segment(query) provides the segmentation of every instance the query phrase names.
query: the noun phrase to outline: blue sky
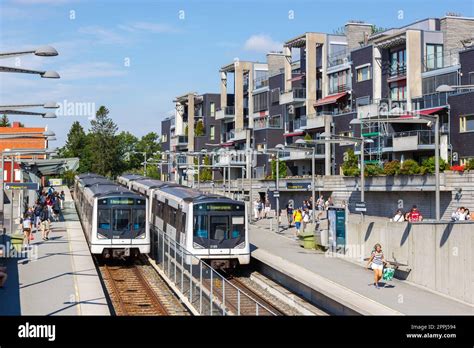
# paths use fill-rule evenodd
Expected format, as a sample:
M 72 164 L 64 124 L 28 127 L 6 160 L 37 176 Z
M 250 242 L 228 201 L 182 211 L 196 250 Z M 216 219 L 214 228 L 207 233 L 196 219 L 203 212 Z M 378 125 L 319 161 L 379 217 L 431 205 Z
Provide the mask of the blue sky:
M 62 78 L 58 80 L 42 79 L 35 75 L 0 74 L 0 104 L 54 101 L 84 102 L 107 106 L 120 130 L 127 130 L 139 136 L 151 131 L 159 132 L 161 120 L 173 110 L 173 97 L 192 91 L 203 92 L 219 92 L 219 67 L 230 63 L 235 59 L 265 61 L 265 51 L 279 48 L 282 42 L 307 31 L 333 32 L 350 19 L 358 19 L 387 28 L 401 26 L 426 17 L 441 17 L 447 12 L 456 12 L 466 16 L 474 16 L 474 0 L 456 1 L 425 0 L 415 1 L 317 1 L 249 0 L 229 1 L 207 0 L 203 1 L 139 0 L 135 1 L 77 0 L 0 0 L 0 51 L 9 51 L 52 44 L 59 52 L 60 56 L 49 58 L 26 56 L 19 63 L 13 59 L 1 60 L 2 65 L 20 65 L 26 68 L 58 71 Z M 37 119 L 30 117 L 9 117 L 29 125 L 46 125 L 56 132 L 58 140 L 53 146 L 62 146 L 73 121 L 78 120 L 86 127 L 90 126 L 87 117 L 62 116 L 52 120 Z

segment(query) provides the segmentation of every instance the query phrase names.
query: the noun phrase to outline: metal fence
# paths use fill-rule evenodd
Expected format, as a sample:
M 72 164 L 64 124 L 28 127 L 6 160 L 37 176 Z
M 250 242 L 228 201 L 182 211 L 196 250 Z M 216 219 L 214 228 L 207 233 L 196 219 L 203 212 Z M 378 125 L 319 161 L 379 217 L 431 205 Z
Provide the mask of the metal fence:
M 150 255 L 155 261 L 157 265 L 179 293 L 199 315 L 271 315 L 277 315 L 269 309 L 252 298 L 232 284 L 220 274 L 207 264 L 196 257 L 164 232 L 156 228 L 151 228 L 152 248 Z

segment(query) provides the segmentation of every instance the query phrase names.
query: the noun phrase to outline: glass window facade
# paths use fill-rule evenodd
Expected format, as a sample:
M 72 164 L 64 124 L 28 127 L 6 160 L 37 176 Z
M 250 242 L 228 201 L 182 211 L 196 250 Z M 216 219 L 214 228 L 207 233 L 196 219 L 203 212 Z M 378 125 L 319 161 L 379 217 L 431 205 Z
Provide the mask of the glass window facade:
M 427 44 L 426 47 L 426 70 L 431 70 L 438 69 L 443 67 L 443 45 L 437 44 Z

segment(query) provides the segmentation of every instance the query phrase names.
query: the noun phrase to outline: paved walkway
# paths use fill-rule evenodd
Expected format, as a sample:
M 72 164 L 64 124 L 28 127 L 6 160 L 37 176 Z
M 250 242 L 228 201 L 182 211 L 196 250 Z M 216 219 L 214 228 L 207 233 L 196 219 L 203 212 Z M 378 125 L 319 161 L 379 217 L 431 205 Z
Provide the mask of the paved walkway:
M 34 233 L 35 237 L 29 253 L 21 254 L 19 258 L 0 259 L 0 263 L 6 264 L 8 268 L 8 280 L 4 289 L 0 289 L 0 315 L 110 315 L 104 293 L 90 253 L 71 197 L 65 187 L 57 189 L 64 190 L 67 195 L 62 214 L 61 221 L 52 223 L 52 229 L 49 241 L 42 241 L 40 232 Z
M 263 220 L 251 225 L 250 240 L 255 249 L 251 254 L 265 263 L 277 265 L 279 270 L 305 282 L 315 289 L 322 289 L 333 292 L 344 301 L 352 301 L 355 307 L 359 306 L 372 307 L 373 303 L 378 304 L 377 312 L 367 312 L 379 314 L 436 315 L 474 315 L 474 307 L 443 295 L 435 293 L 407 282 L 395 279 L 386 283 L 388 287 L 377 289 L 373 285 L 373 273 L 357 264 L 339 258 L 329 257 L 321 251 L 303 249 L 294 238 L 294 228 L 288 230 L 285 223 L 282 235 L 270 230 L 270 220 Z

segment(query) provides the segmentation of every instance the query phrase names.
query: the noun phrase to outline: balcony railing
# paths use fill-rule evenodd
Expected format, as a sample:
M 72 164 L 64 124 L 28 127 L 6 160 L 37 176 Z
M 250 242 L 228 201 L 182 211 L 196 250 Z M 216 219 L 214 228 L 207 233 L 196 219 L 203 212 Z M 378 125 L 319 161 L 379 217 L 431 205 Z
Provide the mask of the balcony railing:
M 264 76 L 254 79 L 253 84 L 254 89 L 257 89 L 265 87 L 269 85 L 269 83 L 268 76 Z
M 390 64 L 389 70 L 389 74 L 391 78 L 395 77 L 406 76 L 406 73 L 407 69 L 405 64 L 401 65 L 402 64 L 398 64 L 393 66 L 391 65 Z
M 412 130 L 414 131 L 409 131 L 393 133 L 393 138 L 417 137 L 418 141 L 417 144 L 420 145 L 431 145 L 435 143 L 435 134 L 433 131 L 429 130 Z
M 293 88 L 292 90 L 293 94 L 293 98 L 298 99 L 305 99 L 306 97 L 306 89 L 304 88 Z
M 265 128 L 274 129 L 281 129 L 282 127 L 282 118 L 281 116 L 278 116 L 274 117 L 263 117 L 255 118 L 254 121 L 254 129 L 267 129 Z
M 178 136 L 177 145 L 187 145 L 188 143 L 188 136 Z
M 286 104 L 294 102 L 298 100 L 302 100 L 306 99 L 306 88 L 296 87 L 298 88 L 293 88 L 292 90 L 286 91 L 282 91 L 280 97 L 280 105 Z
M 335 87 L 331 86 L 330 87 L 329 94 L 332 94 L 339 93 L 347 91 L 351 89 L 351 86 L 347 84 L 343 84 L 345 85 L 339 85 Z
M 288 127 L 287 132 L 292 132 L 298 130 L 302 130 L 307 124 L 307 119 L 305 114 L 304 116 L 300 116 L 299 118 L 288 121 Z
M 459 64 L 459 53 L 460 49 L 458 48 L 456 49 L 450 50 L 446 52 L 438 53 L 428 54 L 424 56 L 424 70 L 425 72 L 444 68 L 452 66 Z
M 328 66 L 331 67 L 343 64 L 347 64 L 349 61 L 349 57 L 350 53 L 348 50 L 344 50 L 337 53 L 338 54 L 330 55 L 328 57 Z
M 356 108 L 352 108 L 348 106 L 349 107 L 343 108 L 336 108 L 332 110 L 324 110 L 318 111 L 313 115 L 315 116 L 319 116 L 330 115 L 334 116 L 348 113 L 355 112 L 356 110 Z
M 412 99 L 413 110 L 418 110 L 428 108 L 443 106 L 448 105 L 448 97 L 455 92 L 434 92 L 436 93 L 427 94 L 420 97 Z

